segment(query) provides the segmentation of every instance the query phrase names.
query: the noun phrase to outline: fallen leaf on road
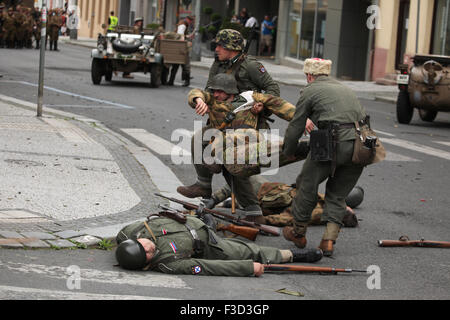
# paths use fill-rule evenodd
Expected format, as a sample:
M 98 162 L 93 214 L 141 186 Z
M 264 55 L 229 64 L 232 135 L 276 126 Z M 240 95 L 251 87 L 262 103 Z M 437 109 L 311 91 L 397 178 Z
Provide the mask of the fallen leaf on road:
M 304 294 L 300 292 L 296 291 L 292 291 L 288 290 L 285 288 L 277 290 L 274 292 L 285 294 L 301 297 L 304 297 Z

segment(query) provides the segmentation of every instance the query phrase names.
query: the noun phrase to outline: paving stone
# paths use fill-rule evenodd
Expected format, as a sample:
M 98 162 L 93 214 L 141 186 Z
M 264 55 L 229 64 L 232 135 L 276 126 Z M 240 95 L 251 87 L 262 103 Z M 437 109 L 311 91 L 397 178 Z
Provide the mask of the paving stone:
M 55 237 L 56 236 L 60 238 L 67 239 L 84 235 L 84 233 L 79 231 L 70 230 L 66 230 L 64 231 L 63 231 L 55 233 Z
M 75 238 L 70 239 L 75 242 L 83 244 L 87 246 L 97 245 L 101 240 L 101 239 L 95 237 L 90 235 L 86 235 L 84 236 L 77 237 Z
M 56 237 L 48 233 L 42 232 L 22 232 L 23 235 L 28 238 L 36 238 L 40 240 L 56 240 Z
M 3 230 L 0 230 L 0 236 L 4 238 L 24 238 L 23 236 L 16 232 Z
M 0 247 L 3 248 L 23 248 L 23 245 L 16 239 L 0 239 Z
M 54 246 L 60 248 L 67 248 L 76 247 L 76 244 L 73 243 L 67 240 L 61 239 L 57 240 L 48 240 L 47 243 L 48 243 L 52 246 Z
M 32 248 L 50 248 L 50 245 L 47 243 L 41 240 L 34 238 L 26 238 L 24 239 L 18 239 L 25 247 Z

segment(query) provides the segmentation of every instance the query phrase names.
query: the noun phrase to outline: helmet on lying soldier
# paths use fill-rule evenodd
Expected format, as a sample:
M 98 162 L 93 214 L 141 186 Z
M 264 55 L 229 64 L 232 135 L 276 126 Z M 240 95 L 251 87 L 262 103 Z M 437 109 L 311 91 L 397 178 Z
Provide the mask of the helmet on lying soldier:
M 146 264 L 146 254 L 145 250 L 141 244 L 137 240 L 129 239 L 120 243 L 115 252 L 116 259 L 120 266 L 124 268 L 129 270 L 133 270 L 142 269 Z
M 238 88 L 237 87 L 237 82 L 234 76 L 229 74 L 223 73 L 219 73 L 213 77 L 211 84 L 208 89 L 215 90 L 221 90 L 228 94 L 238 94 L 239 92 Z

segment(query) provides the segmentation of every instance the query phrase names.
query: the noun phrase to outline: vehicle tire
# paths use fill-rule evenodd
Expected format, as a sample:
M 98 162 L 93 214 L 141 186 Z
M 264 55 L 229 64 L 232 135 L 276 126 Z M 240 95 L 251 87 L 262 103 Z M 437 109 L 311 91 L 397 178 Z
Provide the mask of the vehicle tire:
M 437 115 L 437 111 L 427 110 L 423 109 L 419 109 L 419 115 L 422 120 L 428 122 L 433 122 Z
M 414 109 L 410 104 L 409 95 L 407 91 L 400 91 L 398 95 L 397 104 L 397 119 L 399 123 L 404 124 L 409 124 L 412 118 Z
M 91 75 L 92 81 L 94 85 L 99 85 L 101 81 L 102 75 L 103 77 L 104 68 L 103 61 L 97 58 L 95 58 L 92 60 L 91 71 Z
M 130 54 L 136 52 L 142 44 L 140 40 L 137 40 L 132 43 L 128 43 L 123 41 L 120 39 L 115 39 L 112 43 L 113 49 L 119 52 L 126 54 Z
M 153 64 L 150 69 L 151 74 L 150 79 L 151 87 L 156 88 L 158 88 L 161 84 L 162 65 L 158 64 Z

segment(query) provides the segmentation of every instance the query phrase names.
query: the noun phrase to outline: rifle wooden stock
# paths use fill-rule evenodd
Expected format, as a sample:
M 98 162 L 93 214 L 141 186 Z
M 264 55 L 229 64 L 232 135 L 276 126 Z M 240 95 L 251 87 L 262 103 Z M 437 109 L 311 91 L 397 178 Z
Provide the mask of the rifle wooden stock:
M 284 271 L 303 272 L 307 272 L 311 273 L 315 272 L 322 273 L 329 273 L 336 274 L 340 272 L 343 273 L 350 273 L 355 272 L 368 273 L 364 270 L 357 270 L 346 268 L 321 267 L 311 266 L 294 265 L 274 264 L 268 264 L 264 266 L 264 271 Z
M 378 240 L 378 245 L 381 247 L 418 247 L 439 248 L 450 248 L 450 242 L 440 241 L 431 241 L 425 240 L 421 239 L 423 240 Z
M 233 223 L 238 225 L 242 225 L 258 229 L 259 232 L 276 236 L 280 236 L 281 232 L 281 228 L 267 225 L 259 224 L 237 218 L 234 216 L 217 211 L 205 208 L 202 208 L 204 212 L 211 214 L 217 217 L 218 216 Z M 154 194 L 158 196 L 166 199 L 170 201 L 178 203 L 182 205 L 189 210 L 197 210 L 199 206 L 194 204 L 177 199 L 176 198 L 168 197 L 158 193 Z
M 223 231 L 228 231 L 241 236 L 254 242 L 259 232 L 259 230 L 255 228 L 243 226 L 239 226 L 232 224 L 224 225 L 226 224 L 219 224 L 217 225 L 217 229 L 218 231 L 225 230 Z

